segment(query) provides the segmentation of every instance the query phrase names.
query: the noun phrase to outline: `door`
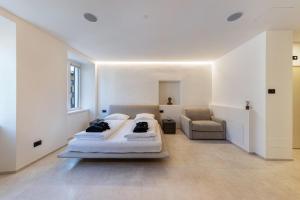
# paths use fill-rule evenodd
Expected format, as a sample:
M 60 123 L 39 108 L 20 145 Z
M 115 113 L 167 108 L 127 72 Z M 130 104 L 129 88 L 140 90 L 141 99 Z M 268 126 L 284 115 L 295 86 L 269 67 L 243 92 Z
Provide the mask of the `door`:
M 300 148 L 300 67 L 293 67 L 293 148 Z

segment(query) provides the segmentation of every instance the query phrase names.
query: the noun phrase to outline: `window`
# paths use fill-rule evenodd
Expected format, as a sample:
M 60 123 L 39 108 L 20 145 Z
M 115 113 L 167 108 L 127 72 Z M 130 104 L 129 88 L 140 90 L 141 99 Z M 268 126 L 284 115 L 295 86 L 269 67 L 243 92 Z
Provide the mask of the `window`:
M 69 107 L 71 110 L 75 109 L 79 109 L 80 107 L 80 66 L 74 65 L 75 64 L 70 64 L 69 81 L 70 81 L 69 90 Z

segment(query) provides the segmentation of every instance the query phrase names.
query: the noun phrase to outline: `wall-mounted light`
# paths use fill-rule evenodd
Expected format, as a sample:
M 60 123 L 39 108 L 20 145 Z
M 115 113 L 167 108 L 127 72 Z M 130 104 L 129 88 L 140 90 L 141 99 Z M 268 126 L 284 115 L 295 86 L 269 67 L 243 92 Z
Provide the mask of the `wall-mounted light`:
M 212 65 L 215 63 L 212 61 L 97 61 L 96 64 L 101 65 Z

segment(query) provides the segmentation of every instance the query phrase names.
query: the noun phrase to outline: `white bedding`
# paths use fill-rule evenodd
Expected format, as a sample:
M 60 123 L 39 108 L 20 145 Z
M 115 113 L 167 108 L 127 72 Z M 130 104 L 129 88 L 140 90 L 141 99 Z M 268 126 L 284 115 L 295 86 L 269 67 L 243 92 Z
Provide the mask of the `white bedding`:
M 76 134 L 75 133 L 75 138 L 83 140 L 105 140 L 112 136 L 115 133 L 125 124 L 126 120 L 105 120 L 109 125 L 110 129 L 106 130 L 102 132 L 89 132 L 83 131 Z
M 130 132 L 124 136 L 128 139 L 126 140 L 133 140 L 143 138 L 142 140 L 146 140 L 147 138 L 152 139 L 157 135 L 157 131 L 156 129 L 158 124 L 157 120 L 138 120 L 135 119 Z M 145 132 L 139 133 L 137 133 L 133 132 L 135 125 L 139 122 L 147 122 L 148 124 L 148 131 L 144 133 Z
M 162 148 L 161 132 L 158 123 L 154 123 L 155 127 L 156 136 L 151 140 L 142 140 L 128 141 L 124 136 L 128 134 L 132 133 L 132 127 L 137 123 L 133 120 L 127 120 L 123 126 L 119 130 L 106 140 L 84 140 L 75 138 L 70 141 L 67 149 L 68 151 L 83 152 L 87 153 L 88 152 L 93 153 L 97 152 L 102 153 L 135 153 L 156 152 L 161 152 Z

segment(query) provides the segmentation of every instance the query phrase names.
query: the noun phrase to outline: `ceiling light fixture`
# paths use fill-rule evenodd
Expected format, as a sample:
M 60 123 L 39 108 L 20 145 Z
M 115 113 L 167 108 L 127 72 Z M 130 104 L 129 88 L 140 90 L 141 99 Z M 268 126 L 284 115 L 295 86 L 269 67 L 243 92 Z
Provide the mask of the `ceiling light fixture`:
M 84 15 L 83 15 L 86 20 L 90 22 L 97 22 L 97 20 L 98 20 L 96 16 L 90 13 L 84 13 Z
M 243 13 L 241 12 L 237 12 L 232 14 L 227 18 L 228 23 L 229 22 L 233 22 L 239 19 L 243 16 Z

